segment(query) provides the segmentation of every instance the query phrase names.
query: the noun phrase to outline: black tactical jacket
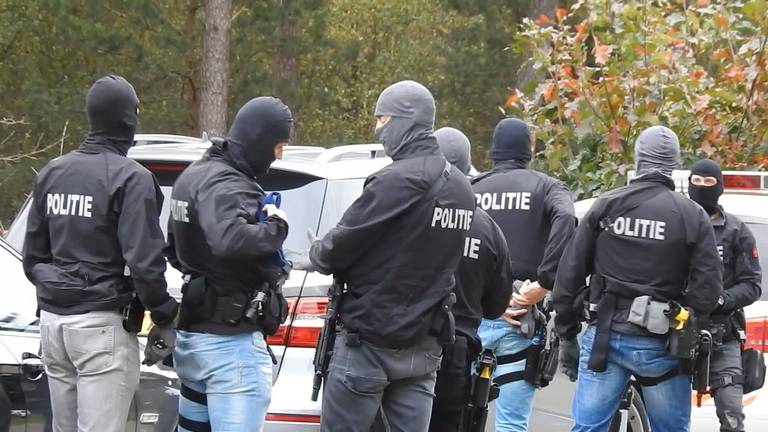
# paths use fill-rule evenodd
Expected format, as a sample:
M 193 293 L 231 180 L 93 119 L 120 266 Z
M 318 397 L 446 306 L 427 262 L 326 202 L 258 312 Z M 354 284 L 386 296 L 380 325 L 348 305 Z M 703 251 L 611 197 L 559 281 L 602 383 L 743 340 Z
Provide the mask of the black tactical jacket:
M 454 288 L 453 274 L 461 257 L 464 241 L 469 231 L 475 205 L 469 182 L 461 172 L 451 165 L 449 177 L 431 200 L 424 195 L 443 173 L 447 164 L 433 136 L 428 136 L 404 146 L 393 158 L 393 163 L 370 176 L 366 181 L 362 194 L 347 210 L 338 224 L 321 240 L 313 244 L 310 253 L 311 262 L 321 273 L 342 275 L 349 289 L 343 300 L 341 315 L 345 328 L 359 332 L 360 337 L 377 345 L 394 348 L 404 348 L 419 342 L 428 332 L 440 303 Z

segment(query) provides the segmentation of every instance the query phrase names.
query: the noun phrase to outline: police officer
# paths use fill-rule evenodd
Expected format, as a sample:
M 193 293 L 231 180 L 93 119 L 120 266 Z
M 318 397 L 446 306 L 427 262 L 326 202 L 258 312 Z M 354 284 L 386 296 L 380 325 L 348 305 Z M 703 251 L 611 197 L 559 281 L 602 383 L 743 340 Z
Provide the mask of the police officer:
M 553 287 L 557 268 L 560 257 L 573 232 L 576 222 L 571 194 L 561 182 L 528 168 L 532 155 L 533 142 L 528 126 L 519 119 L 507 118 L 500 121 L 494 130 L 491 153 L 494 168 L 472 180 L 478 207 L 487 212 L 502 230 L 510 247 L 509 253 L 513 278 L 522 281 L 533 281 L 513 296 L 510 309 L 502 319 L 482 321 L 479 332 L 484 348 L 493 349 L 499 361 L 494 380 L 501 384 L 500 396 L 496 403 L 496 431 L 526 431 L 533 400 L 535 387 L 523 379 L 527 351 L 534 341 L 531 329 L 521 330 L 520 322 L 531 306 L 540 302 Z
M 464 408 L 468 403 L 471 387 L 472 364 L 481 351 L 481 344 L 477 332 L 481 318 L 492 319 L 500 317 L 506 309 L 512 293 L 512 282 L 509 265 L 507 243 L 501 230 L 483 210 L 475 209 L 473 220 L 463 248 L 463 256 L 455 273 L 456 285 L 454 290 L 458 300 L 453 308 L 456 324 L 456 342 L 445 349 L 435 388 L 435 396 L 429 430 L 435 432 L 459 432 Z M 469 140 L 460 130 L 445 127 L 435 131 L 435 136 L 442 152 L 451 164 L 458 168 L 465 175 L 469 175 L 471 165 Z
M 754 236 L 746 224 L 733 215 L 724 211 L 718 202 L 724 188 L 722 172 L 716 162 L 706 159 L 695 163 L 691 170 L 688 189 L 690 198 L 701 206 L 708 214 L 715 232 L 717 248 L 723 263 L 723 292 L 711 317 L 711 331 L 717 342 L 712 352 L 710 370 L 710 387 L 714 395 L 715 404 L 722 431 L 744 431 L 744 416 L 742 407 L 743 379 L 740 342 L 744 339 L 745 319 L 743 308 L 757 301 L 761 294 L 761 270 Z
M 179 305 L 167 294 L 164 273 L 167 266 L 162 254 L 164 239 L 159 224 L 163 195 L 151 172 L 125 156 L 132 145 L 138 120 L 139 101 L 131 84 L 121 77 L 110 75 L 97 80 L 86 94 L 86 107 L 90 131 L 78 149 L 48 163 L 39 173 L 35 184 L 24 246 L 24 270 L 30 281 L 36 286 L 41 326 L 41 347 L 50 389 L 54 431 L 123 431 L 133 396 L 139 384 L 139 345 L 135 334 L 141 323 L 124 323 L 123 312 L 136 293 L 156 324 L 150 335 L 145 355 L 148 363 L 159 361 L 170 353 L 173 342 L 172 323 Z
M 270 97 L 257 97 L 244 104 L 236 115 L 225 140 L 216 140 L 202 159 L 189 166 L 176 180 L 172 195 L 167 256 L 170 262 L 184 273 L 187 280 L 183 292 L 174 362 L 181 381 L 181 397 L 179 403 L 179 430 L 184 431 L 257 431 L 261 429 L 271 397 L 272 375 L 271 354 L 264 338 L 275 331 L 284 318 L 286 306 L 279 290 L 288 270 L 275 260 L 289 231 L 285 213 L 274 205 L 265 203 L 265 193 L 255 179 L 266 174 L 272 162 L 281 157 L 283 147 L 288 141 L 293 123 L 291 112 L 280 100 Z
M 702 209 L 676 191 L 671 176 L 679 161 L 679 142 L 674 132 L 664 126 L 654 126 L 642 132 L 635 143 L 636 178 L 631 184 L 608 193 L 597 200 L 580 224 L 560 263 L 553 297 L 556 307 L 556 328 L 561 337 L 561 365 L 572 379 L 579 377 L 573 401 L 574 431 L 606 431 L 613 418 L 631 375 L 635 376 L 642 386 L 643 397 L 653 431 L 687 431 L 690 423 L 691 387 L 689 377 L 680 371 L 680 359 L 666 350 L 670 323 L 664 312 L 673 310 L 674 302 L 693 309 L 695 316 L 703 317 L 714 309 L 721 292 L 722 269 L 715 245 L 715 237 L 707 216 Z M 588 302 L 594 315 L 582 338 L 580 356 L 575 338 L 579 331 L 579 311 L 583 310 L 580 294 L 589 275 Z
M 321 423 L 321 431 L 368 432 L 380 408 L 391 431 L 423 431 L 428 429 L 437 370 L 441 361 L 442 346 L 453 338 L 452 317 L 446 311 L 452 303 L 454 282 L 453 272 L 458 264 L 473 217 L 474 203 L 469 182 L 463 174 L 444 159 L 434 137 L 435 103 L 431 94 L 422 84 L 403 80 L 382 91 L 376 105 L 376 134 L 393 163 L 368 177 L 361 196 L 348 208 L 337 226 L 310 248 L 311 264 L 320 272 L 343 278 L 348 286 L 339 311 L 344 330 L 337 336 L 324 390 Z

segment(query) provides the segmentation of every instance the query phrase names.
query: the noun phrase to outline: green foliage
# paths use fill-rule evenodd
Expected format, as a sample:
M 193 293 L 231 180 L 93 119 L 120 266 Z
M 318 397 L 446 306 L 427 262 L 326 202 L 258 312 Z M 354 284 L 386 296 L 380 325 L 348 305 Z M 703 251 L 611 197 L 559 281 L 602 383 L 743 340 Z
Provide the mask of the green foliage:
M 518 90 L 512 92 L 505 103 L 509 112 L 521 116 L 535 125 L 541 150 L 537 165 L 562 179 L 580 196 L 584 197 L 624 183 L 626 171 L 631 168 L 634 138 L 646 127 L 662 123 L 676 131 L 683 148 L 684 166 L 701 157 L 713 157 L 726 168 L 741 169 L 753 168 L 764 169 L 768 164 L 768 102 L 766 98 L 766 44 L 768 37 L 765 0 L 747 2 L 598 0 L 577 2 L 569 10 L 559 9 L 555 20 L 525 21 L 512 46 L 516 52 L 531 51 L 534 66 L 544 73 L 545 78 L 537 83 L 529 97 Z

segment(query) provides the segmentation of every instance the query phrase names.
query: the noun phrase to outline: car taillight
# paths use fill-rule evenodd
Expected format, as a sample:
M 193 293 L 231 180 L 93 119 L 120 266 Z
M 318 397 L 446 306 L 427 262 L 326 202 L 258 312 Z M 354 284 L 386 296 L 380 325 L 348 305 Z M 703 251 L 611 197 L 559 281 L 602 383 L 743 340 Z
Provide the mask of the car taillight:
M 299 299 L 293 298 L 287 299 L 289 304 L 289 318 L 284 325 L 280 326 L 276 334 L 268 338 L 268 342 L 272 345 L 284 345 L 290 347 L 296 347 L 315 348 L 320 331 L 323 325 L 323 318 L 326 311 L 328 300 L 326 297 L 308 297 Z
M 768 317 L 762 317 L 760 318 L 754 318 L 746 320 L 746 339 L 745 348 L 752 348 L 757 349 L 766 354 L 766 348 L 768 348 Z
M 268 413 L 266 416 L 266 421 L 279 422 L 305 423 L 320 424 L 320 416 L 312 415 L 291 414 L 273 413 Z
M 142 163 L 145 168 L 154 173 L 180 173 L 186 169 L 187 165 L 182 163 L 164 163 L 150 162 Z
M 764 173 L 723 173 L 723 185 L 725 189 L 740 190 L 744 191 L 749 190 L 759 191 L 768 188 L 768 182 L 765 186 L 763 183 L 764 177 L 766 177 Z

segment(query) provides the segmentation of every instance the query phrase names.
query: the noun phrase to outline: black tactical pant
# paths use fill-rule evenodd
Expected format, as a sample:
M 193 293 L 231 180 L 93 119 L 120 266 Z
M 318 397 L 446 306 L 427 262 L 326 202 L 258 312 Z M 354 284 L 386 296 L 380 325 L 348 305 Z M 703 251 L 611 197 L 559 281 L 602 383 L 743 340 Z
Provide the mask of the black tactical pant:
M 471 372 L 472 364 L 477 356 L 476 348 L 466 337 L 457 335 L 454 345 L 447 347 L 444 354 L 440 370 L 438 371 L 435 389 L 435 397 L 432 408 L 432 414 L 429 427 L 429 432 L 458 432 L 465 406 L 466 407 L 471 390 Z
M 743 388 L 740 379 L 743 375 L 741 359 L 741 348 L 738 341 L 730 341 L 714 347 L 711 357 L 710 376 L 710 381 L 716 407 L 716 412 L 721 425 L 720 430 L 724 432 L 739 432 L 744 431 L 744 417 L 742 404 Z M 732 381 L 737 377 L 738 383 Z
M 366 342 L 347 344 L 347 334 L 342 332 L 337 336 L 327 378 L 324 383 L 320 431 L 325 432 L 368 432 L 373 429 L 397 432 L 426 431 L 428 427 L 434 394 L 436 371 L 440 367 L 442 348 L 435 337 L 427 336 L 419 343 L 412 347 L 404 349 L 392 349 L 375 346 Z

